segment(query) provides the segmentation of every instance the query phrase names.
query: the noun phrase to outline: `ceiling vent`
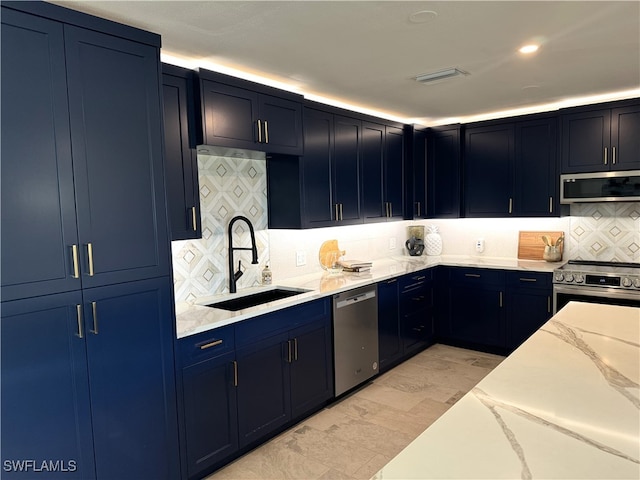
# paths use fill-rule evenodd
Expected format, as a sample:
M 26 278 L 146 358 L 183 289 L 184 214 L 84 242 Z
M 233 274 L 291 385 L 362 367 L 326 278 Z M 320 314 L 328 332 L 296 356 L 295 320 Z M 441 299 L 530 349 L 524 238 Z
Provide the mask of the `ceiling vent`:
M 467 72 L 456 68 L 451 68 L 443 70 L 425 74 L 415 77 L 415 80 L 420 83 L 430 83 L 461 75 L 466 76 L 471 75 Z

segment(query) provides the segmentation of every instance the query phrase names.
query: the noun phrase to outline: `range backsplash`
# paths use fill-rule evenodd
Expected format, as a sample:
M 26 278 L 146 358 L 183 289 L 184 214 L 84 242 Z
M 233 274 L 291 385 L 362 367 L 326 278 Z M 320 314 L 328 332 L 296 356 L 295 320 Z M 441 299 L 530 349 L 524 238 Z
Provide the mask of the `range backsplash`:
M 590 259 L 640 262 L 640 203 L 611 203 L 575 204 L 571 206 L 571 216 L 562 218 L 440 219 L 396 222 L 304 230 L 267 230 L 268 219 L 265 160 L 199 155 L 198 159 L 203 235 L 203 239 L 172 242 L 174 282 L 176 302 L 189 301 L 202 296 L 228 293 L 228 255 L 227 224 L 236 215 L 246 215 L 254 224 L 258 249 L 259 265 L 250 265 L 250 252 L 236 252 L 234 257 L 242 260 L 244 275 L 238 280 L 238 289 L 259 285 L 262 269 L 267 262 L 272 267 L 274 283 L 286 277 L 318 272 L 320 268 L 317 257 L 320 244 L 327 239 L 336 239 L 351 259 L 372 260 L 394 255 L 406 255 L 404 245 L 409 225 L 438 225 L 443 239 L 443 254 L 513 258 L 517 256 L 518 230 L 561 230 L 566 232 L 566 245 L 564 259 Z M 234 246 L 250 246 L 248 231 L 234 236 Z M 477 254 L 474 248 L 475 238 L 485 238 L 486 247 L 484 254 Z M 306 251 L 307 265 L 296 267 L 296 251 Z M 235 227 L 244 228 L 244 223 L 238 222 Z
M 575 259 L 632 262 L 640 262 L 640 202 L 611 202 L 609 203 L 588 203 L 571 205 L 571 215 L 570 238 L 568 244 L 568 258 Z

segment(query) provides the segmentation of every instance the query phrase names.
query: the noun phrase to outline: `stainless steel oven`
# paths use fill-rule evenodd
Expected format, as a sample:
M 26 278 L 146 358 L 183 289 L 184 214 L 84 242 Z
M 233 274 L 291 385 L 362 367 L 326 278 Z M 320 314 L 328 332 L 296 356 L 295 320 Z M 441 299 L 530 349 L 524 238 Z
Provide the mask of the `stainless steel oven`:
M 553 310 L 554 314 L 569 302 L 574 301 L 640 307 L 640 263 L 608 262 L 571 260 L 554 271 L 553 302 Z

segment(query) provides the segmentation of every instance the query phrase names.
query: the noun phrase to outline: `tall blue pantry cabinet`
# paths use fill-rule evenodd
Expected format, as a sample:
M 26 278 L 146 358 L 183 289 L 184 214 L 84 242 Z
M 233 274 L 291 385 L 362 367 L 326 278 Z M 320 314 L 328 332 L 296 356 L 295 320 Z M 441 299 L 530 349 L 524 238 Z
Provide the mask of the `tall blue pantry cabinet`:
M 174 364 L 175 325 L 173 307 L 163 166 L 159 36 L 44 3 L 34 2 L 2 2 L 1 287 L 1 412 L 2 478 L 169 479 L 179 478 Z

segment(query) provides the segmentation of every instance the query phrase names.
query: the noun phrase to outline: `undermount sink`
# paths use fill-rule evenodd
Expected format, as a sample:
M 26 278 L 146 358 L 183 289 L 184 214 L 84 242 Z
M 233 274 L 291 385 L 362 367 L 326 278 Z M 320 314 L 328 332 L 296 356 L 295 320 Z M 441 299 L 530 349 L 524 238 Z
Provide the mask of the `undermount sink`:
M 207 305 L 205 306 L 231 311 L 236 311 L 260 305 L 266 303 L 306 293 L 306 290 L 299 290 L 276 288 L 269 290 L 260 292 Z

